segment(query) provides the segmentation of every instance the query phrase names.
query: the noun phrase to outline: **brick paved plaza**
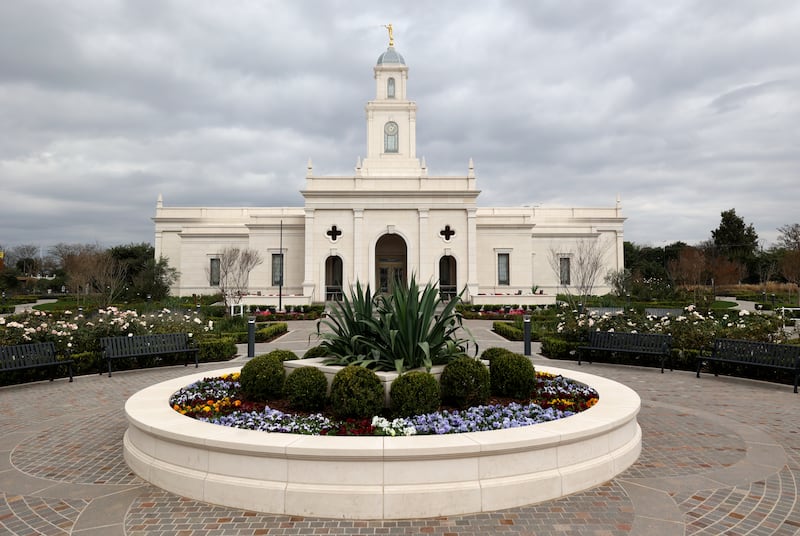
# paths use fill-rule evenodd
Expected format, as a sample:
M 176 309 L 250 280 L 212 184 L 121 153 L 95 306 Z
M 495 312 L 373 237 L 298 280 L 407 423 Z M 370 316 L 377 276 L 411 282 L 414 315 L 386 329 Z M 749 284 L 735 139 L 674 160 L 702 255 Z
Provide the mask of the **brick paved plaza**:
M 0 535 L 141 536 L 189 536 L 283 534 L 407 534 L 476 535 L 488 534 L 606 536 L 629 535 L 795 535 L 800 533 L 800 506 L 797 495 L 800 472 L 800 395 L 793 394 L 791 386 L 707 375 L 697 380 L 692 372 L 667 372 L 662 375 L 659 370 L 586 363 L 580 369 L 621 382 L 638 391 L 643 405 L 639 418 L 643 433 L 643 450 L 639 461 L 618 477 L 602 486 L 554 501 L 490 513 L 417 520 L 387 521 L 347 521 L 254 513 L 207 504 L 166 493 L 133 475 L 122 459 L 122 439 L 126 426 L 123 410 L 125 399 L 143 387 L 188 373 L 181 367 L 115 373 L 112 378 L 94 375 L 77 377 L 73 384 L 63 380 L 0 388 Z M 314 322 L 290 323 L 291 332 L 274 343 L 256 346 L 258 354 L 273 348 L 287 348 L 301 354 L 308 346 Z M 492 323 L 475 321 L 467 322 L 482 348 L 503 345 L 521 353 L 523 344 L 508 342 L 489 331 Z M 536 355 L 534 363 L 549 363 L 567 369 L 578 367 L 574 362 L 553 362 Z M 228 365 L 214 363 L 200 365 L 207 371 Z

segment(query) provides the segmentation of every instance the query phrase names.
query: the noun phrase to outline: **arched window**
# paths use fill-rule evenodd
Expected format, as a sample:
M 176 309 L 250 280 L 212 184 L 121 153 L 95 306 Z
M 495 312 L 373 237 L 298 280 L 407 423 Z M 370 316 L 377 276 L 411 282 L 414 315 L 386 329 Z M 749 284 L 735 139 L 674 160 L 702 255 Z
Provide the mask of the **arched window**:
M 387 81 L 387 98 L 395 98 L 395 80 L 393 77 L 389 77 Z
M 398 153 L 398 126 L 396 122 L 391 121 L 386 123 L 384 129 L 385 137 L 385 142 L 384 153 Z

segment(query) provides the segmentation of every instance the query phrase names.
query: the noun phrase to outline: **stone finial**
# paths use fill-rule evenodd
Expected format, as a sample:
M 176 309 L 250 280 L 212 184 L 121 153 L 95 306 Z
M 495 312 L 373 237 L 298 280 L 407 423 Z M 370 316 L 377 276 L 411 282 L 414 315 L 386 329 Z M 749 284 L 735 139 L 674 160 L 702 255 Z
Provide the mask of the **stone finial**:
M 473 178 L 475 177 L 474 164 L 473 160 L 470 156 L 468 167 L 468 176 L 469 178 Z
M 313 174 L 313 166 L 311 158 L 309 157 L 307 165 L 307 177 L 311 177 Z
M 156 208 L 163 208 L 163 197 L 161 193 L 159 193 L 158 196 L 156 206 Z

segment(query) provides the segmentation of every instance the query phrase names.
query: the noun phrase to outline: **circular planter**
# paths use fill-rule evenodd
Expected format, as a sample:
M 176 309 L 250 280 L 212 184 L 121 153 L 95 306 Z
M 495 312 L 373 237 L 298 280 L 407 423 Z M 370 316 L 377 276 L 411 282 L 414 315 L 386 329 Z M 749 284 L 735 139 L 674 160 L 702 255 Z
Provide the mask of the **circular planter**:
M 438 436 L 368 437 L 309 436 L 242 430 L 201 422 L 175 412 L 168 404 L 169 397 L 179 389 L 201 378 L 239 371 L 237 367 L 184 376 L 143 389 L 128 399 L 125 409 L 129 425 L 124 437 L 124 459 L 136 474 L 156 486 L 179 495 L 211 503 L 268 513 L 353 519 L 403 519 L 493 511 L 552 499 L 602 484 L 627 468 L 638 458 L 641 448 L 641 431 L 636 419 L 640 406 L 639 396 L 626 386 L 598 376 L 537 365 L 537 370 L 563 375 L 596 388 L 600 400 L 594 407 L 566 419 L 519 428 Z

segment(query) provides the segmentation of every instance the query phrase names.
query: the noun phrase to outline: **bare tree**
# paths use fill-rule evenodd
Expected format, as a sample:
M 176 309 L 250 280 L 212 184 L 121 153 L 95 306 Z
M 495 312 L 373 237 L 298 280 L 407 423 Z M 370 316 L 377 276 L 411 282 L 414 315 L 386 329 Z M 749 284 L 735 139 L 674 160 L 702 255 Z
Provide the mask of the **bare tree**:
M 11 258 L 6 260 L 7 265 L 15 267 L 23 274 L 29 276 L 35 275 L 39 270 L 39 258 L 40 248 L 33 244 L 21 244 L 12 248 L 8 255 Z
M 109 251 L 93 254 L 94 260 L 94 270 L 92 276 L 92 283 L 95 289 L 100 295 L 102 299 L 102 305 L 107 306 L 112 303 L 123 294 L 127 275 L 127 268 L 125 264 L 120 262 L 112 256 Z
M 789 250 L 800 251 L 800 223 L 794 223 L 785 225 L 778 228 L 780 235 L 778 238 L 778 247 Z
M 689 246 L 680 249 L 677 259 L 673 259 L 668 262 L 668 271 L 672 279 L 677 283 L 686 286 L 702 284 L 704 277 L 704 273 L 706 269 L 706 257 L 704 253 L 701 249 Z
M 781 273 L 786 279 L 788 281 L 798 286 L 798 304 L 800 307 L 800 250 L 796 251 L 791 251 L 786 253 L 780 262 L 780 269 Z
M 227 310 L 230 305 L 239 303 L 248 286 L 250 272 L 257 266 L 263 263 L 263 259 L 258 251 L 249 248 L 225 247 L 219 254 L 219 286 Z
M 577 292 L 577 297 L 581 303 L 586 303 L 587 298 L 591 295 L 600 276 L 604 265 L 603 259 L 606 248 L 602 246 L 599 240 L 591 240 L 585 239 L 577 242 L 574 251 L 565 251 L 554 246 L 550 247 L 549 262 L 556 278 L 570 301 L 574 303 L 573 290 Z M 564 259 L 568 259 L 565 263 Z

